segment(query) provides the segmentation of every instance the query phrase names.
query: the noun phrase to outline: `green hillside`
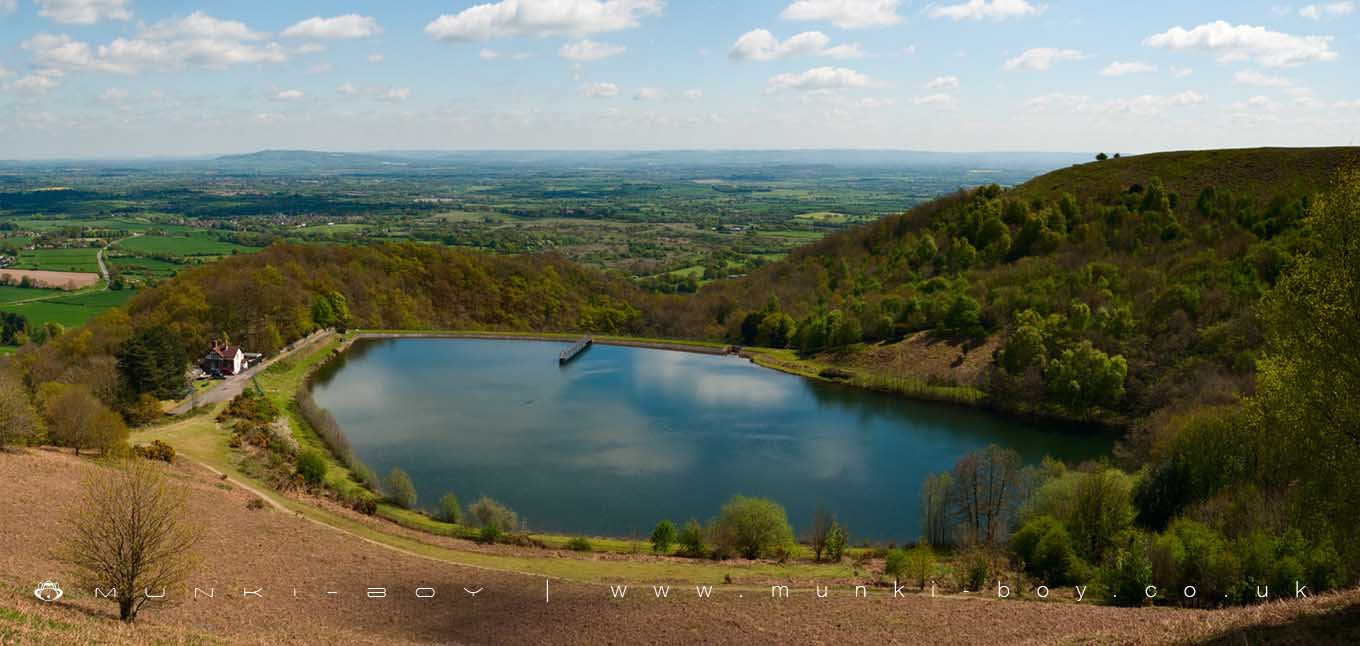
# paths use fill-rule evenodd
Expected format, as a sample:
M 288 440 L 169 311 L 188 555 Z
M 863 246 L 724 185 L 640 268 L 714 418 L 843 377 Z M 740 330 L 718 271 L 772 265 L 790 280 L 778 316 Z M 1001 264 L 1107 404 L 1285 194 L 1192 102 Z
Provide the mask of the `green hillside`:
M 1160 177 L 1167 190 L 1191 197 L 1207 186 L 1214 186 L 1258 202 L 1264 202 L 1279 195 L 1315 193 L 1332 181 L 1337 167 L 1348 160 L 1360 159 L 1360 147 L 1333 147 L 1328 148 L 1267 148 L 1169 152 L 1132 156 L 1084 164 L 1054 171 L 1038 177 L 1015 189 L 1015 195 L 1028 199 L 1058 199 L 1064 192 L 1071 193 L 1079 199 L 1106 199 L 1152 177 Z
M 1049 416 L 1105 421 L 1125 426 L 1197 406 L 1228 403 L 1251 391 L 1263 334 L 1254 312 L 1257 303 L 1311 241 L 1300 228 L 1318 192 L 1328 186 L 1348 159 L 1360 159 L 1360 149 L 1270 149 L 1165 153 L 1097 162 L 1055 171 L 1009 191 L 989 186 L 931 202 L 906 213 L 827 237 L 741 279 L 707 285 L 697 300 L 669 299 L 644 310 L 662 335 L 721 336 L 738 343 L 790 348 L 817 361 L 951 386 L 968 386 L 985 390 L 991 405 Z M 947 357 L 940 345 L 956 347 L 945 369 L 930 369 Z

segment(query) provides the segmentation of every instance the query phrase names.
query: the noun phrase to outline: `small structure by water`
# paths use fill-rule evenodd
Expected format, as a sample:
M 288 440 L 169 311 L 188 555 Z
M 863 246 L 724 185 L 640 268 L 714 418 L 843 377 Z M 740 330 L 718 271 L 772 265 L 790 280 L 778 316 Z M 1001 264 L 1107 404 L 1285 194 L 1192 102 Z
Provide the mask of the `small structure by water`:
M 593 338 L 587 335 L 581 338 L 568 348 L 562 351 L 559 356 L 559 365 L 565 365 L 581 354 L 593 344 Z

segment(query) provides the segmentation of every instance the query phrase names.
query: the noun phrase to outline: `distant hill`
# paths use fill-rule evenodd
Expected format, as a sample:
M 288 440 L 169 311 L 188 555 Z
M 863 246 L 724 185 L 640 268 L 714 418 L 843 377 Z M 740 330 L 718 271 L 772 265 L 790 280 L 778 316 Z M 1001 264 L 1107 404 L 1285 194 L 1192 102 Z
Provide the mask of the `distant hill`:
M 1015 189 L 1014 195 L 1028 199 L 1058 199 L 1063 192 L 1071 193 L 1079 199 L 1104 199 L 1154 177 L 1160 178 L 1168 190 L 1192 199 L 1206 186 L 1226 188 L 1235 194 L 1263 201 L 1278 195 L 1314 193 L 1332 180 L 1338 167 L 1347 160 L 1360 161 L 1360 147 L 1331 147 L 1327 148 L 1263 148 L 1168 152 L 1131 156 L 1081 164 L 1044 174 Z

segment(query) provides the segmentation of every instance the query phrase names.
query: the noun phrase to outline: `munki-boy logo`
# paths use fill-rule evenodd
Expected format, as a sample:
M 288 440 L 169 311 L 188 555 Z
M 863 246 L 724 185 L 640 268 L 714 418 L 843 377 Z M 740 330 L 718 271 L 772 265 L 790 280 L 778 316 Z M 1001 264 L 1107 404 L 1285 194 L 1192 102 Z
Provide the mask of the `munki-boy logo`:
M 58 584 L 51 580 L 45 580 L 39 584 L 37 588 L 33 591 L 35 596 L 42 601 L 50 603 L 58 600 L 62 598 L 64 593 Z

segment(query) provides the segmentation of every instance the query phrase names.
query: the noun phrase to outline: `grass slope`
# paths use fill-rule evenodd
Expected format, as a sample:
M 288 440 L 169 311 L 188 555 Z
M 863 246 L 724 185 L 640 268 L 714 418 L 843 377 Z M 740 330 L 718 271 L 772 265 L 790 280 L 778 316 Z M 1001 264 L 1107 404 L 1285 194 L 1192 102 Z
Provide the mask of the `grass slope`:
M 1330 148 L 1266 148 L 1163 152 L 1088 163 L 1054 171 L 1030 180 L 1015 189 L 1014 195 L 1030 199 L 1057 199 L 1065 192 L 1070 192 L 1080 200 L 1104 198 L 1126 190 L 1135 183 L 1146 183 L 1151 177 L 1160 177 L 1168 190 L 1179 193 L 1182 199 L 1193 200 L 1205 186 L 1230 189 L 1234 194 L 1252 198 L 1261 203 L 1281 194 L 1305 194 L 1318 191 L 1334 179 L 1337 168 L 1347 162 L 1360 162 L 1360 147 L 1334 147 Z

